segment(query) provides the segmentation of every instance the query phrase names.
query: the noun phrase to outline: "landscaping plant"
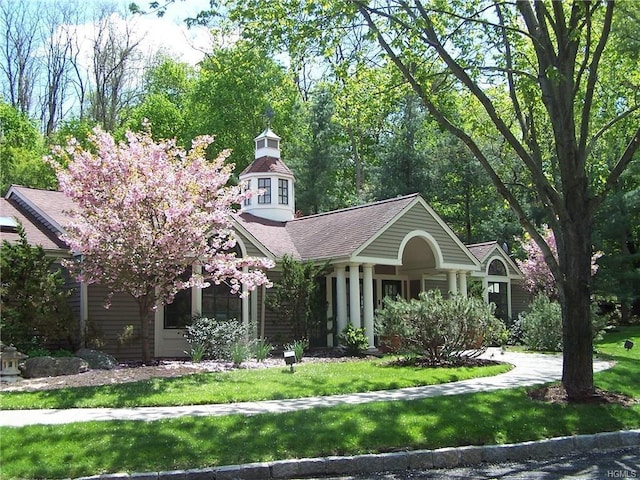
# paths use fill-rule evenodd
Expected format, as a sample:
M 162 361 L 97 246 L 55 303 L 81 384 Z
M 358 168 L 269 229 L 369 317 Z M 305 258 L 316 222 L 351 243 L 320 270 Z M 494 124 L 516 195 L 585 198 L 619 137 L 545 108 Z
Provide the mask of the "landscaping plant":
M 364 328 L 356 328 L 349 322 L 342 332 L 339 336 L 340 345 L 344 346 L 348 355 L 356 356 L 360 356 L 368 349 L 369 345 L 368 339 Z
M 190 345 L 192 350 L 202 348 L 204 351 L 203 358 L 218 360 L 232 360 L 234 346 L 240 342 L 246 341 L 250 335 L 249 328 L 239 321 L 234 319 L 222 321 L 218 321 L 212 318 L 198 317 L 193 320 L 191 324 L 186 327 L 185 338 Z
M 268 342 L 264 339 L 260 339 L 255 342 L 254 350 L 255 356 L 257 361 L 262 362 L 266 359 L 273 349 L 274 348 L 272 344 Z
M 419 354 L 426 357 L 433 362 L 447 361 L 455 357 L 477 357 L 487 345 L 502 343 L 506 339 L 507 333 L 503 322 L 493 315 L 495 306 L 491 304 L 487 305 L 479 298 L 467 297 L 457 294 L 445 299 L 439 289 L 426 292 L 421 292 L 417 299 L 405 300 L 401 298 L 385 301 L 385 308 L 390 307 L 390 310 L 379 315 L 387 325 L 395 325 L 394 330 L 403 336 L 403 345 Z
M 303 338 L 299 340 L 295 340 L 291 343 L 284 345 L 285 350 L 291 350 L 295 352 L 296 362 L 301 362 L 305 351 L 309 348 L 309 341 Z

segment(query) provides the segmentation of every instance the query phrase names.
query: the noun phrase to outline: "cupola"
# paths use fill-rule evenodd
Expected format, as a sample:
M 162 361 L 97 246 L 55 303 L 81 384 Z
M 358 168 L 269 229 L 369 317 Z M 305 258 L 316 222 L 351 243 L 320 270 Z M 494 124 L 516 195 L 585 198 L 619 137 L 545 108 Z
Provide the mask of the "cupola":
M 256 194 L 244 201 L 240 213 L 250 213 L 261 218 L 276 221 L 287 221 L 293 219 L 295 210 L 294 183 L 295 179 L 293 174 L 280 158 L 280 138 L 268 127 L 254 139 L 255 145 L 255 152 L 254 161 L 239 175 L 240 181 L 245 183 L 246 188 L 255 192 L 262 191 L 260 195 Z

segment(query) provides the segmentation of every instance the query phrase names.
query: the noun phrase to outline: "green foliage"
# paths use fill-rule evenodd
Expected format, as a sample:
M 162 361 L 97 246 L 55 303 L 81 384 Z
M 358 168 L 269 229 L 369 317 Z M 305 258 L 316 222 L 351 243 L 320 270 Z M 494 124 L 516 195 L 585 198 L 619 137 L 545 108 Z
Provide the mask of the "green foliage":
M 494 306 L 485 304 L 481 299 L 454 295 L 445 299 L 438 289 L 427 292 L 421 292 L 418 298 L 407 301 L 401 298 L 396 300 L 385 299 L 385 309 L 390 309 L 388 313 L 383 311 L 378 313 L 378 330 L 390 332 L 401 336 L 405 347 L 427 357 L 434 362 L 461 356 L 473 356 L 479 354 L 484 346 L 503 342 L 506 338 L 506 330 L 502 322 L 494 316 Z
M 54 188 L 57 184 L 54 172 L 50 167 L 42 161 L 42 157 L 46 151 L 44 145 L 44 139 L 34 124 L 26 115 L 0 100 L 0 194 L 4 194 L 12 183 L 30 187 L 47 189 Z
M 245 341 L 249 336 L 249 329 L 237 320 L 216 321 L 215 319 L 203 317 L 199 317 L 194 319 L 192 323 L 186 327 L 185 338 L 191 347 L 191 351 L 196 351 L 205 350 L 201 358 L 219 360 L 232 360 L 234 351 L 236 345 Z
M 19 241 L 12 243 L 4 240 L 0 248 L 0 269 L 2 276 L 0 287 L 1 335 L 4 344 L 13 344 L 19 350 L 26 352 L 35 348 L 56 343 L 74 348 L 78 347 L 78 335 L 67 300 L 71 292 L 63 289 L 65 282 L 61 271 L 54 263 L 52 259 L 47 257 L 42 247 L 29 245 L 23 225 L 18 224 Z
M 257 361 L 262 362 L 265 360 L 274 348 L 272 344 L 263 339 L 260 339 L 255 342 L 254 351 L 255 357 Z
M 300 262 L 285 254 L 281 261 L 282 274 L 269 291 L 265 300 L 268 307 L 278 314 L 281 320 L 291 328 L 293 338 L 310 338 L 313 330 L 327 320 L 323 317 L 326 305 L 319 283 L 326 273 L 327 266 L 316 266 L 312 261 Z
M 522 333 L 522 340 L 525 346 L 531 350 L 544 351 L 562 351 L 562 319 L 561 308 L 558 302 L 551 301 L 546 295 L 539 295 L 534 298 L 531 304 L 528 312 L 520 314 L 519 318 L 516 324 L 518 328 Z
M 352 323 L 348 323 L 339 336 L 340 345 L 344 346 L 348 355 L 357 356 L 364 354 L 370 345 L 364 328 L 355 328 Z
M 299 340 L 295 340 L 291 343 L 284 345 L 285 350 L 291 350 L 295 352 L 296 362 L 301 363 L 302 361 L 304 353 L 309 347 L 309 341 L 305 338 Z
M 248 359 L 251 353 L 251 348 L 249 344 L 245 339 L 241 339 L 233 344 L 231 347 L 230 358 L 236 367 L 241 365 L 244 361 Z
M 204 359 L 206 352 L 206 348 L 204 344 L 200 343 L 193 343 L 190 349 L 184 352 L 186 354 L 190 357 L 193 363 L 200 363 Z
M 563 337 L 561 306 L 557 301 L 550 300 L 547 296 L 541 294 L 535 297 L 530 306 L 529 311 L 520 314 L 512 329 L 512 337 L 518 337 L 527 348 L 538 351 L 562 351 Z M 594 341 L 600 340 L 607 324 L 607 318 L 599 313 L 596 304 L 591 304 L 591 322 Z

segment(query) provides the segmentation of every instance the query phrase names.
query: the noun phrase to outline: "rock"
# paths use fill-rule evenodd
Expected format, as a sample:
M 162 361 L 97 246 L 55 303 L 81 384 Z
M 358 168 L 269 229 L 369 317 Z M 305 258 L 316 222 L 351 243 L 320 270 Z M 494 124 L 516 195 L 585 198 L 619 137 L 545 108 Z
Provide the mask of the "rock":
M 96 350 L 88 349 L 81 349 L 76 352 L 76 356 L 85 360 L 91 369 L 112 370 L 118 366 L 117 360 L 111 355 Z
M 88 362 L 78 357 L 64 357 L 56 358 L 48 357 L 40 357 L 30 358 L 24 361 L 20 368 L 23 378 L 34 378 L 49 377 L 67 375 L 71 375 L 85 372 L 89 370 Z

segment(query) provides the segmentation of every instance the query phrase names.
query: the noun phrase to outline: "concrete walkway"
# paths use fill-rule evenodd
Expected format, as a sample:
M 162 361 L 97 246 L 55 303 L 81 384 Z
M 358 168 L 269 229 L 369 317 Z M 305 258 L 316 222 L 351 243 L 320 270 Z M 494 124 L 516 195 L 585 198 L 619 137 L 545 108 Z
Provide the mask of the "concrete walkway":
M 253 415 L 264 413 L 278 413 L 318 407 L 328 407 L 344 404 L 358 404 L 385 401 L 412 400 L 438 396 L 482 392 L 545 383 L 560 379 L 562 374 L 562 355 L 527 354 L 507 352 L 502 354 L 499 348 L 491 348 L 482 357 L 511 363 L 515 366 L 511 371 L 497 376 L 480 378 L 438 385 L 375 392 L 295 399 L 225 404 L 160 407 L 67 409 L 61 410 L 52 409 L 9 411 L 0 409 L 0 426 L 22 426 L 36 424 L 58 424 L 78 422 L 116 420 L 135 420 L 148 421 L 188 416 L 218 416 L 234 414 Z M 612 367 L 611 363 L 597 359 L 594 362 L 594 371 L 600 371 Z

